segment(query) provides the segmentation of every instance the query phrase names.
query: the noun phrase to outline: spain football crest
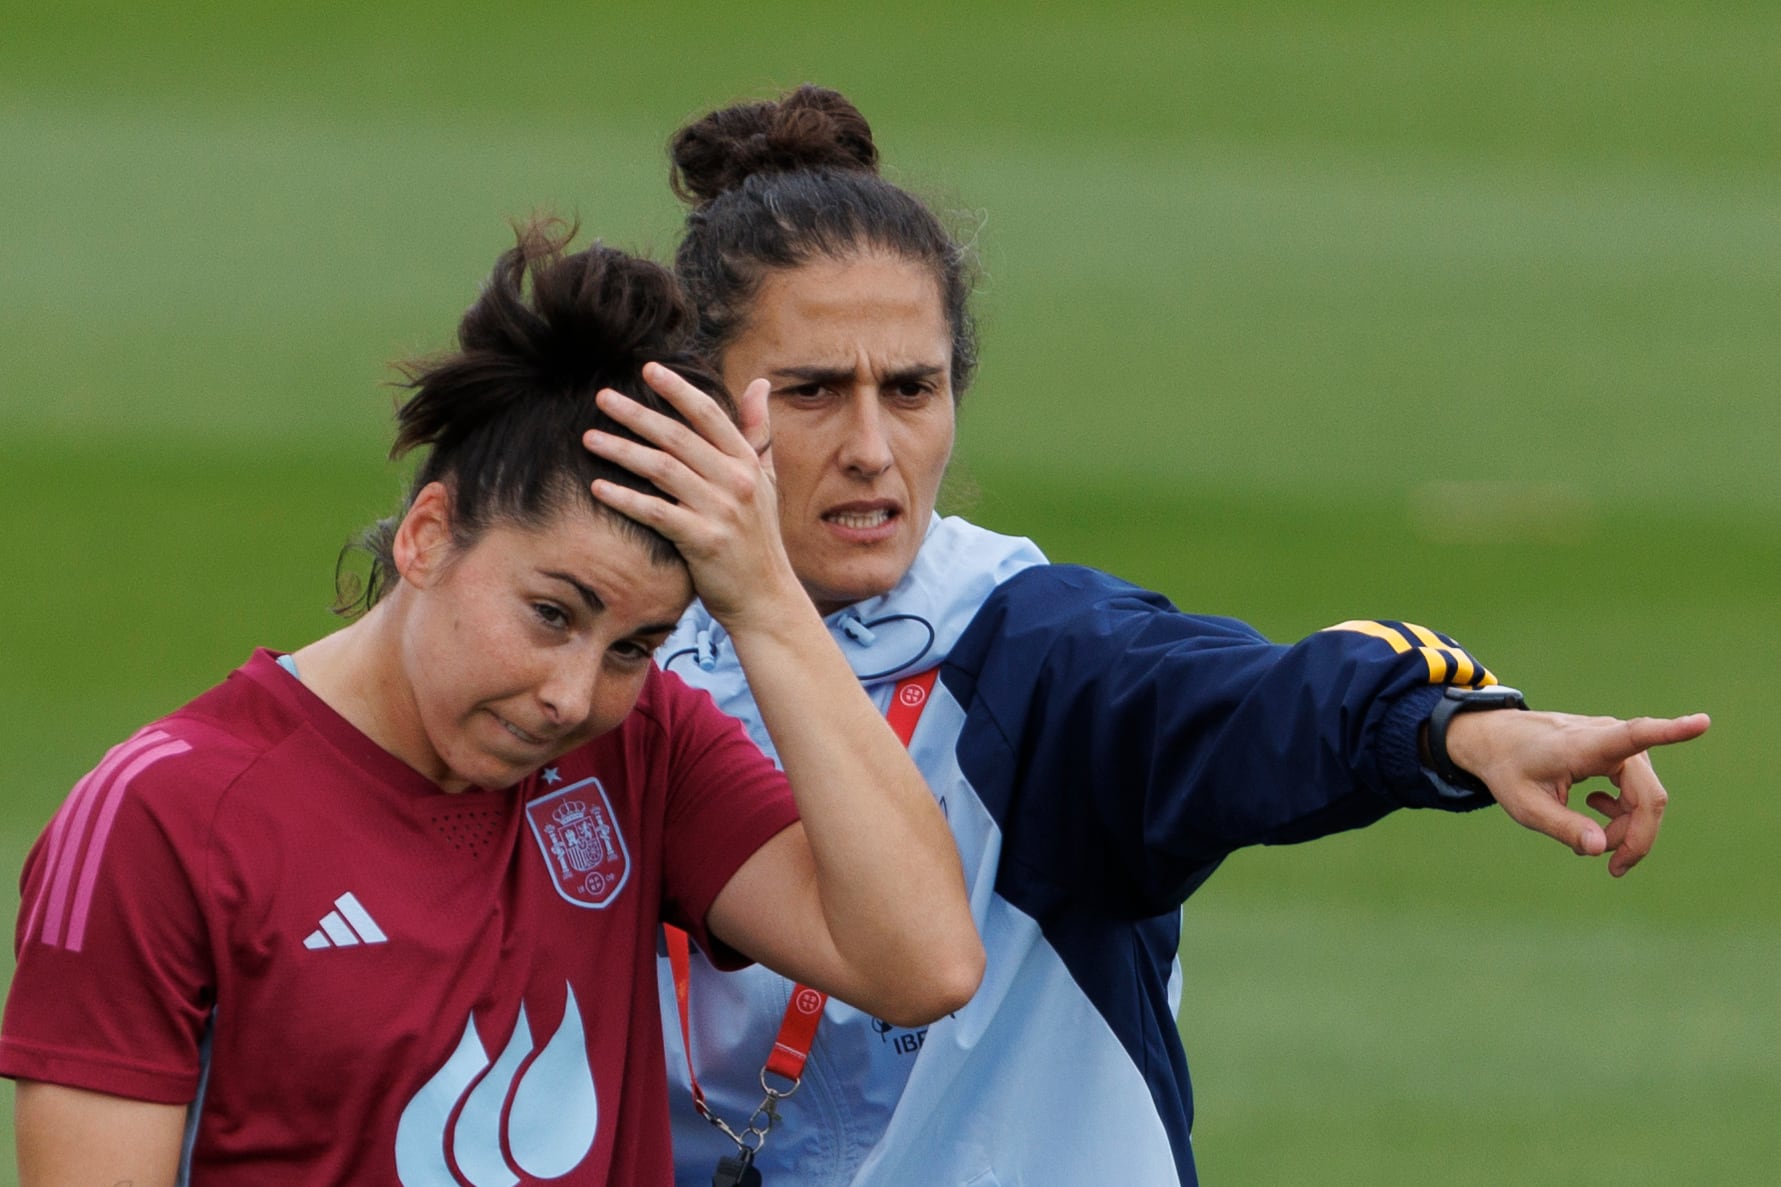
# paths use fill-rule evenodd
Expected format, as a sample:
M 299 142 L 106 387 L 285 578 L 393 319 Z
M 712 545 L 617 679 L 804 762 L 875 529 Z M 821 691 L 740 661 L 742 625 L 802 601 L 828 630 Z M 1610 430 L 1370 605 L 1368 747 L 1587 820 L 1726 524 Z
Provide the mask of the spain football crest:
M 630 870 L 630 857 L 610 802 L 599 781 L 591 777 L 526 803 L 527 819 L 559 894 L 575 906 L 597 909 L 606 907 L 626 884 Z

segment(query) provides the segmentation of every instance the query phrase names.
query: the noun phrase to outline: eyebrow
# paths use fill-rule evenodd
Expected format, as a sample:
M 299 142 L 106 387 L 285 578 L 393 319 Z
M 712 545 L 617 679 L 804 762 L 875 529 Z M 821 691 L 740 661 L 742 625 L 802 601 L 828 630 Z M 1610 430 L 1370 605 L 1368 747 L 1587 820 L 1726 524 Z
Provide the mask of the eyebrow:
M 558 580 L 573 587 L 589 610 L 596 614 L 603 613 L 606 609 L 606 605 L 595 590 L 569 574 L 558 571 L 542 571 L 543 576 Z
M 590 612 L 596 614 L 604 613 L 607 607 L 596 591 L 573 576 L 564 572 L 547 570 L 542 572 L 543 576 L 558 580 L 574 588 Z M 634 632 L 635 637 L 669 633 L 678 625 L 678 621 L 665 621 L 644 625 Z
M 770 374 L 773 379 L 788 379 L 803 382 L 832 383 L 851 379 L 855 373 L 853 367 L 815 364 L 776 368 Z M 914 380 L 930 379 L 945 373 L 946 367 L 936 364 L 912 364 L 895 368 L 878 378 L 881 386 Z

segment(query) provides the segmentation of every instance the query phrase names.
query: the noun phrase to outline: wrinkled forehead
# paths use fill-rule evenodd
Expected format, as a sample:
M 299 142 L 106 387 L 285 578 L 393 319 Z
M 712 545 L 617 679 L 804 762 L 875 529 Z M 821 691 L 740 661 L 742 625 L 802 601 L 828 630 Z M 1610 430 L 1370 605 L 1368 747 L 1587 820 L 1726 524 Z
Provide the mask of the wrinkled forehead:
M 950 365 L 951 339 L 938 279 L 929 266 L 894 255 L 871 253 L 840 259 L 821 256 L 794 268 L 773 270 L 763 278 L 746 322 L 730 349 L 812 364 L 852 367 L 863 355 L 876 366 Z
M 545 513 L 525 521 L 502 519 L 488 529 L 477 546 L 492 543 L 507 550 L 518 567 L 560 582 L 587 601 L 586 594 L 620 616 L 646 623 L 677 620 L 694 596 L 689 568 L 677 552 L 661 543 L 648 529 L 605 506 L 578 500 L 565 500 Z

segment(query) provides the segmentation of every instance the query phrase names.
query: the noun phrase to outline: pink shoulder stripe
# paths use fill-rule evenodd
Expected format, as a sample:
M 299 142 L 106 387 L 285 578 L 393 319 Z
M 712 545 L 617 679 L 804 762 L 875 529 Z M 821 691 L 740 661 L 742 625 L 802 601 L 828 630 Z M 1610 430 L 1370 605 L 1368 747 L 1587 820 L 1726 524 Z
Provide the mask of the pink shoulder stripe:
M 183 740 L 173 739 L 140 756 L 120 775 L 111 788 L 101 809 L 81 872 L 65 945 L 72 952 L 81 952 L 94 887 L 112 826 L 124 793 L 131 781 L 145 769 L 164 758 L 189 752 L 193 747 Z
M 123 796 L 131 782 L 145 770 L 165 758 L 192 750 L 190 744 L 157 730 L 147 731 L 116 748 L 78 788 L 63 811 L 68 815 L 67 830 L 56 853 L 41 939 L 49 945 L 62 945 L 75 952 L 81 948 L 92 895 L 108 838 Z M 65 940 L 62 927 L 71 891 L 74 887 L 74 909 Z M 97 802 L 100 807 L 89 836 L 88 821 Z
M 103 784 L 119 766 L 140 750 L 165 738 L 159 730 L 145 729 L 112 748 L 95 768 L 77 783 L 54 817 L 44 853 L 48 865 L 38 892 L 26 934 L 35 930 L 38 916 L 47 901 L 54 903 L 51 913 L 55 919 L 55 931 L 59 940 L 62 912 L 65 908 L 70 874 L 62 872 L 71 865 L 79 845 L 95 788 Z M 76 821 L 70 830 L 70 820 Z
M 45 902 L 50 896 L 68 818 L 75 804 L 85 793 L 86 788 L 110 760 L 114 748 L 101 763 L 100 767 L 90 771 L 78 781 L 52 819 L 49 836 L 43 850 L 46 867 L 42 878 L 35 889 L 24 934 L 36 933 Z

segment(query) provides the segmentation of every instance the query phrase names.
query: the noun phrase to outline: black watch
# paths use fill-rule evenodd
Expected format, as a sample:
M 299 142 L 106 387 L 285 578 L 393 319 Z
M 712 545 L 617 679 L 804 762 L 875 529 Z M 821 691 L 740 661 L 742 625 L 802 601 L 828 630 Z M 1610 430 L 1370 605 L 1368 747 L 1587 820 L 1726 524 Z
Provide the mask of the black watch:
M 1427 745 L 1431 770 L 1443 781 L 1457 788 L 1473 792 L 1488 793 L 1486 785 L 1474 775 L 1460 768 L 1452 760 L 1447 749 L 1447 734 L 1450 722 L 1455 715 L 1478 710 L 1497 709 L 1527 709 L 1528 705 L 1518 689 L 1502 685 L 1492 685 L 1478 688 L 1451 686 L 1445 688 L 1442 698 L 1435 703 L 1427 722 Z

